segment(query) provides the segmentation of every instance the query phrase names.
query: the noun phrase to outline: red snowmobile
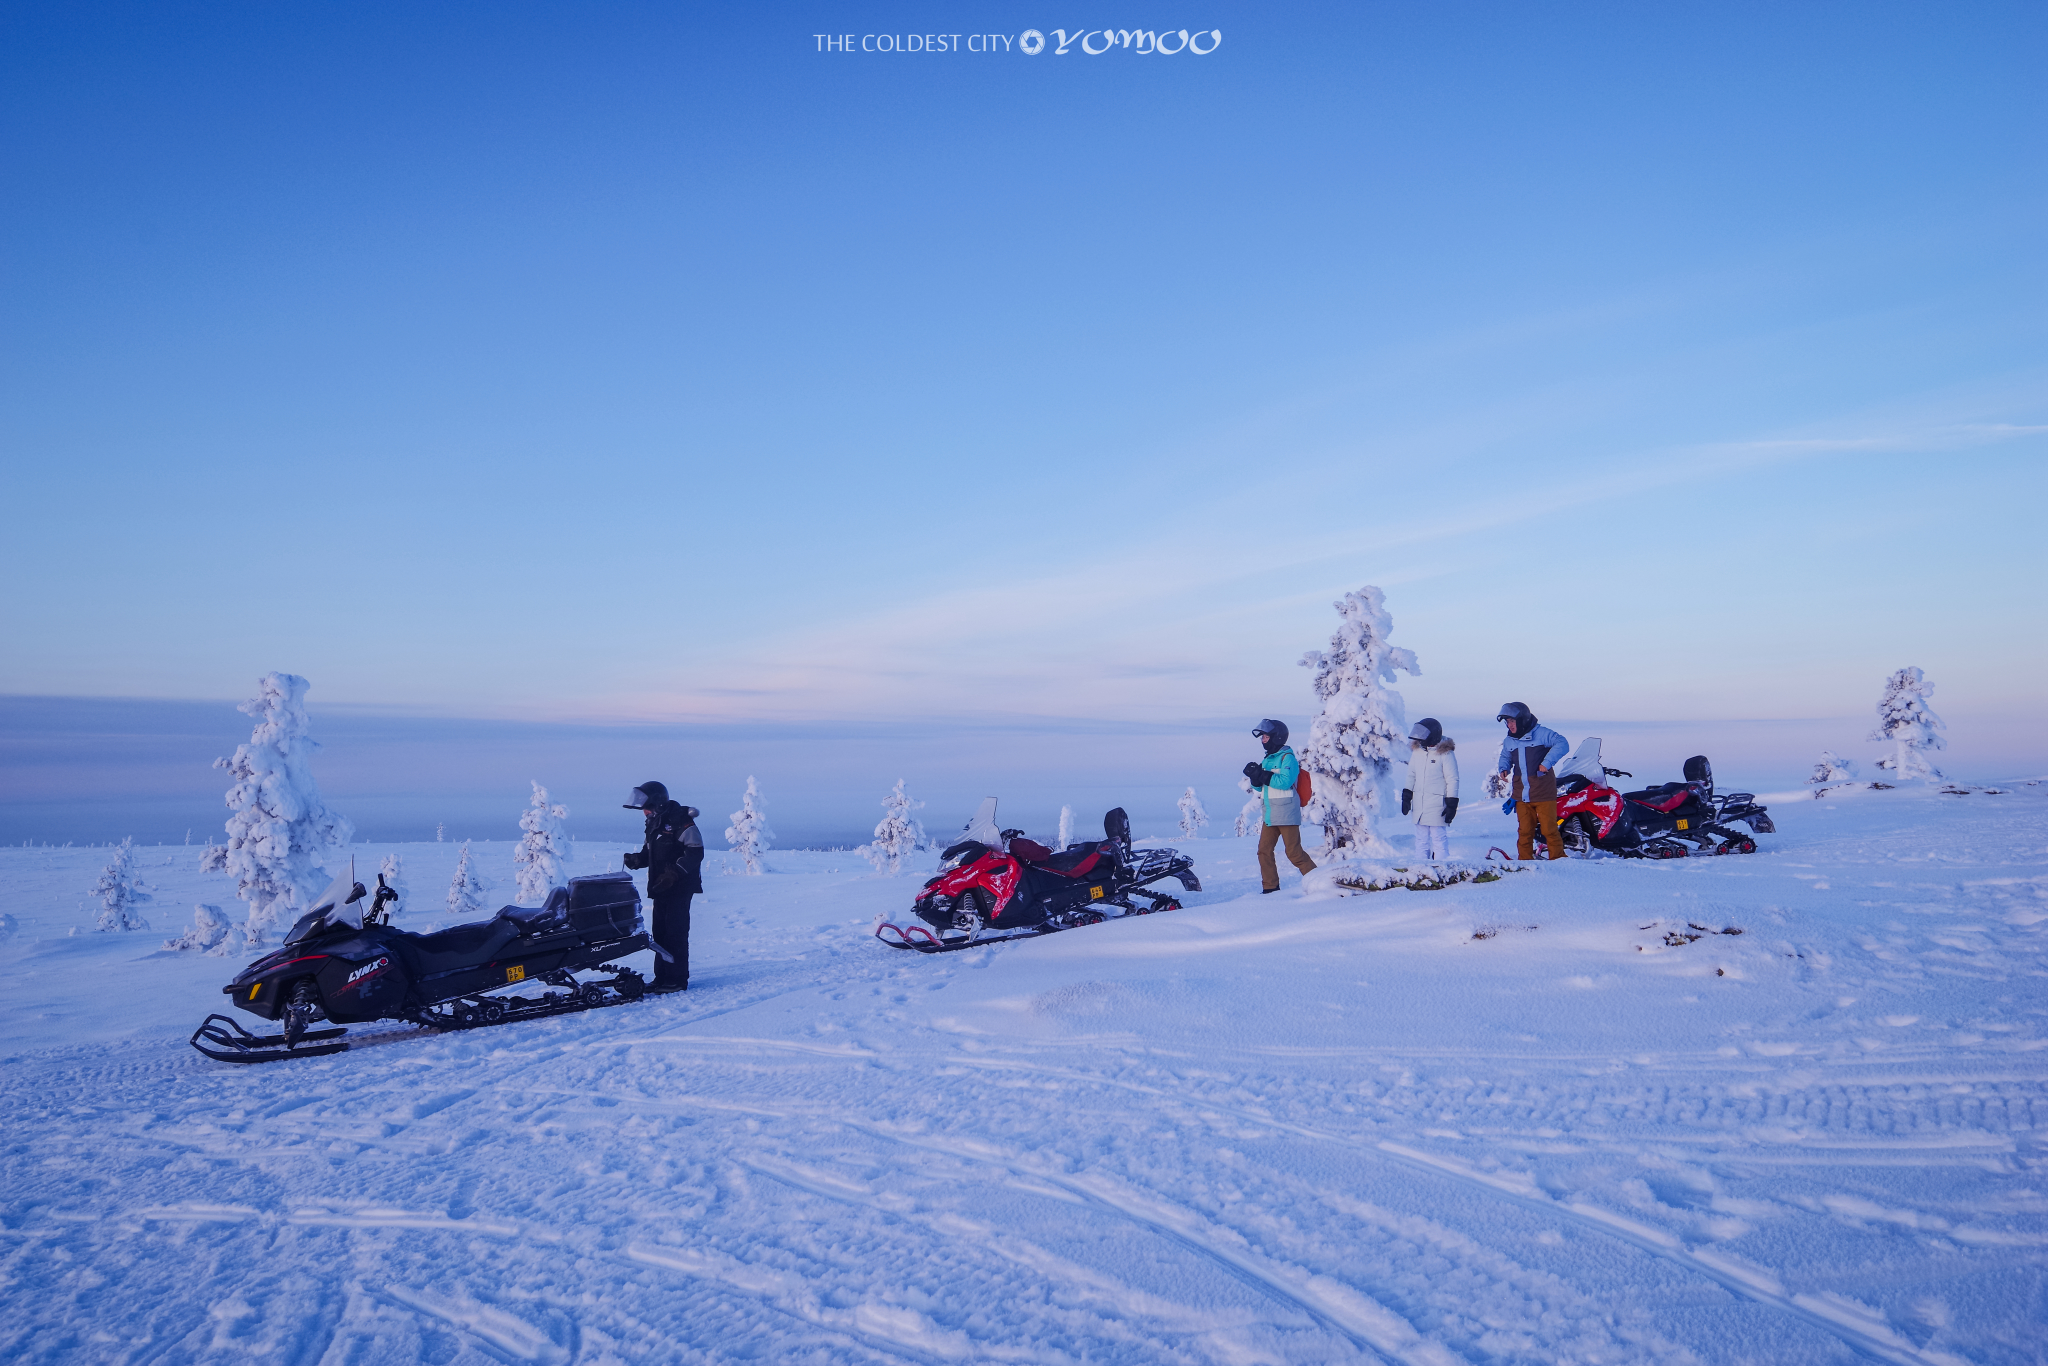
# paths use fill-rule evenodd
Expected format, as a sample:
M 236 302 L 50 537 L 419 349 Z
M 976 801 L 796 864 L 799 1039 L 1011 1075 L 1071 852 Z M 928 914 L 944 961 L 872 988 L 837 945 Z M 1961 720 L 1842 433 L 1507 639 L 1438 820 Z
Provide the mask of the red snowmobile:
M 1589 737 L 1559 770 L 1558 824 L 1567 854 L 1588 858 L 1597 850 L 1626 857 L 1671 858 L 1699 854 L 1755 853 L 1757 846 L 1752 836 L 1731 827 L 1741 821 L 1758 834 L 1774 833 L 1775 825 L 1751 792 L 1716 793 L 1708 758 L 1696 755 L 1685 762 L 1685 780 L 1625 793 L 1606 783 L 1608 778 L 1634 775 L 1601 765 L 1599 737 Z
M 1098 923 L 1112 917 L 1180 909 L 1181 903 L 1170 895 L 1146 889 L 1148 884 L 1173 877 L 1189 892 L 1202 889 L 1191 860 L 1170 847 L 1135 851 L 1126 814 L 1120 807 L 1105 814 L 1105 839 L 1081 843 L 1058 853 L 1015 830 L 998 830 L 995 821 L 996 798 L 989 798 L 966 828 L 963 839 L 944 851 L 940 873 L 929 880 L 911 908 L 922 924 L 879 923 L 874 934 L 892 947 L 932 952 L 948 951 Z

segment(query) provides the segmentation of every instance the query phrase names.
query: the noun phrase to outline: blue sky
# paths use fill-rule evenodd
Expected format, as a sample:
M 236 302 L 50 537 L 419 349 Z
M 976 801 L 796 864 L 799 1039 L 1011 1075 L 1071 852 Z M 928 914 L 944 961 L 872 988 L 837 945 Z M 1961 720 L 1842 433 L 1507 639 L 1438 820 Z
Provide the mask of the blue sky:
M 73 6 L 11 9 L 0 54 L 7 196 L 0 200 L 0 428 L 11 528 L 0 548 L 0 694 L 236 699 L 270 668 L 305 673 L 323 703 L 498 720 L 821 727 L 1028 721 L 1084 763 L 1099 723 L 1201 727 L 1308 710 L 1300 653 L 1327 638 L 1339 592 L 1377 582 L 1424 677 L 1403 685 L 1411 712 L 1486 716 L 1504 697 L 1602 723 L 1866 716 L 1887 671 L 1918 663 L 1973 752 L 2039 763 L 2043 468 L 2048 468 L 2047 15 L 2039 6 L 1169 5 L 1123 19 L 1223 32 L 1212 55 L 819 54 L 813 33 L 1050 32 L 1083 18 L 1036 6 Z

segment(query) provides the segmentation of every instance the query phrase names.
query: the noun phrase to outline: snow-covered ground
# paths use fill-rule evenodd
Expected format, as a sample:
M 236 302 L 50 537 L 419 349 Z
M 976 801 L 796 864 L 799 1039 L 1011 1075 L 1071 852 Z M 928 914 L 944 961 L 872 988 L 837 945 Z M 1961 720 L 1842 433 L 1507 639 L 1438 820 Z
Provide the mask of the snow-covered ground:
M 230 887 L 184 848 L 138 849 L 155 934 L 94 934 L 83 901 L 107 850 L 0 850 L 0 907 L 18 927 L 0 947 L 0 1247 L 6 1360 L 120 1362 L 1638 1362 L 2042 1362 L 2048 1334 L 2048 783 L 1992 794 L 1862 793 L 1774 803 L 1780 830 L 1757 855 L 1660 864 L 1570 861 L 1492 884 L 1336 898 L 1258 895 L 1248 840 L 1188 842 L 1208 888 L 1183 911 L 934 959 L 887 949 L 867 934 L 877 913 L 903 910 L 917 879 L 879 877 L 850 854 L 771 852 L 767 877 L 726 876 L 711 856 L 688 996 L 446 1037 L 390 1026 L 347 1055 L 248 1069 L 205 1061 L 184 1042 L 238 962 L 153 952 L 199 899 L 235 908 Z M 435 925 L 457 846 L 403 845 L 414 927 Z M 1506 839 L 1498 810 L 1477 797 L 1455 830 L 1463 857 Z M 512 845 L 476 847 L 501 896 L 510 893 Z M 613 867 L 617 848 L 580 844 L 570 873 Z M 363 877 L 394 846 L 357 847 Z

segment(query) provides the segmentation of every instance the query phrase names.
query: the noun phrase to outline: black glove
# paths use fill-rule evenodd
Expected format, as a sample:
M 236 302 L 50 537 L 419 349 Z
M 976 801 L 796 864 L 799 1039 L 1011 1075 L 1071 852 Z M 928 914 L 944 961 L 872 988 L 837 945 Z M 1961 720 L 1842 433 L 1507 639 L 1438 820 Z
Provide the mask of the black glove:
M 1453 823 L 1459 804 L 1459 799 L 1454 797 L 1444 799 L 1443 810 L 1443 820 L 1446 825 Z
M 1254 788 L 1264 788 L 1269 784 L 1271 779 L 1270 774 L 1255 761 L 1246 763 L 1243 771 L 1245 776 Z
M 1403 788 L 1401 795 L 1401 814 L 1405 816 L 1410 814 L 1412 798 L 1412 790 Z

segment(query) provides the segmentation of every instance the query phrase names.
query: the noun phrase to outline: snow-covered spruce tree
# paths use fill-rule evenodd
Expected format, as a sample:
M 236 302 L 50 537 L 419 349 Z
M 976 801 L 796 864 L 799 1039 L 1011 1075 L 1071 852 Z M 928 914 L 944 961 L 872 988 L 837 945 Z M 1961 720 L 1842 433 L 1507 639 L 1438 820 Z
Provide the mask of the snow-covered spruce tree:
M 905 779 L 900 779 L 882 801 L 885 816 L 875 828 L 873 842 L 858 847 L 855 852 L 872 863 L 878 871 L 894 876 L 900 872 L 904 860 L 916 851 L 925 839 L 921 825 L 910 814 L 924 804 L 909 797 L 905 791 Z
M 1257 834 L 1263 822 L 1263 804 L 1260 794 L 1252 789 L 1248 778 L 1240 776 L 1238 785 L 1240 790 L 1252 794 L 1234 819 L 1233 834 L 1238 837 Z
M 260 695 L 238 708 L 257 720 L 249 742 L 238 747 L 234 757 L 214 762 L 236 779 L 225 798 L 232 813 L 226 825 L 228 844 L 210 847 L 201 868 L 235 875 L 238 894 L 249 906 L 246 931 L 250 945 L 262 944 L 264 932 L 290 923 L 332 879 L 320 868 L 323 855 L 346 846 L 354 834 L 349 822 L 326 806 L 308 767 L 311 755 L 318 750 L 303 700 L 310 683 L 300 676 L 273 672 L 259 681 Z
M 732 823 L 725 832 L 726 839 L 741 859 L 746 875 L 761 875 L 765 870 L 764 857 L 773 835 L 766 822 L 764 806 L 756 779 L 750 774 L 740 809 L 730 814 Z
M 1071 805 L 1062 805 L 1058 822 L 1055 852 L 1064 852 L 1074 844 L 1074 813 Z
M 446 901 L 448 914 L 459 917 L 472 918 L 480 914 L 485 906 L 484 898 L 488 887 L 474 865 L 469 842 L 465 840 L 461 847 L 457 866 L 452 878 Z
M 1333 604 L 1342 619 L 1328 651 L 1308 651 L 1299 662 L 1315 670 L 1314 688 L 1323 705 L 1300 752 L 1303 767 L 1312 775 L 1313 800 L 1303 819 L 1321 823 L 1327 845 L 1341 857 L 1385 858 L 1398 856 L 1398 849 L 1376 828 L 1389 785 L 1393 782 L 1397 748 L 1405 755 L 1405 710 L 1402 696 L 1389 687 L 1398 672 L 1420 675 L 1413 652 L 1387 643 L 1393 625 L 1380 588 L 1367 586 Z
M 1831 783 L 1852 780 L 1856 777 L 1855 764 L 1829 750 L 1824 750 L 1814 768 L 1808 783 L 1815 786 L 1823 786 Z
M 148 885 L 135 877 L 133 870 L 133 840 L 128 838 L 115 848 L 114 855 L 90 891 L 101 902 L 95 921 L 95 928 L 101 932 L 147 930 L 148 926 L 136 907 L 152 899 Z
M 1867 737 L 1873 741 L 1889 741 L 1894 750 L 1876 761 L 1879 768 L 1890 770 L 1901 781 L 1916 779 L 1936 782 L 1942 778 L 1941 771 L 1926 757 L 1927 753 L 1945 748 L 1945 741 L 1937 732 L 1946 725 L 1925 701 L 1934 692 L 1934 685 L 1926 681 L 1920 668 L 1908 667 L 1891 674 L 1877 708 L 1881 724 Z
M 571 853 L 563 821 L 570 815 L 566 806 L 549 802 L 547 790 L 536 781 L 532 781 L 532 801 L 519 820 L 523 836 L 514 853 L 517 884 L 516 902 L 523 905 L 542 905 L 553 888 L 567 886 L 566 870 Z
M 402 860 L 397 852 L 384 854 L 381 860 L 379 872 L 385 885 L 397 894 L 397 899 L 388 904 L 388 913 L 395 915 L 405 910 L 407 899 L 407 888 L 403 872 Z
M 164 942 L 162 950 L 172 952 L 195 952 L 213 956 L 223 956 L 240 951 L 245 937 L 220 907 L 200 902 L 193 907 L 193 924 L 185 933 Z
M 1193 786 L 1188 786 L 1178 801 L 1179 825 L 1184 837 L 1190 839 L 1196 838 L 1200 830 L 1210 822 Z

